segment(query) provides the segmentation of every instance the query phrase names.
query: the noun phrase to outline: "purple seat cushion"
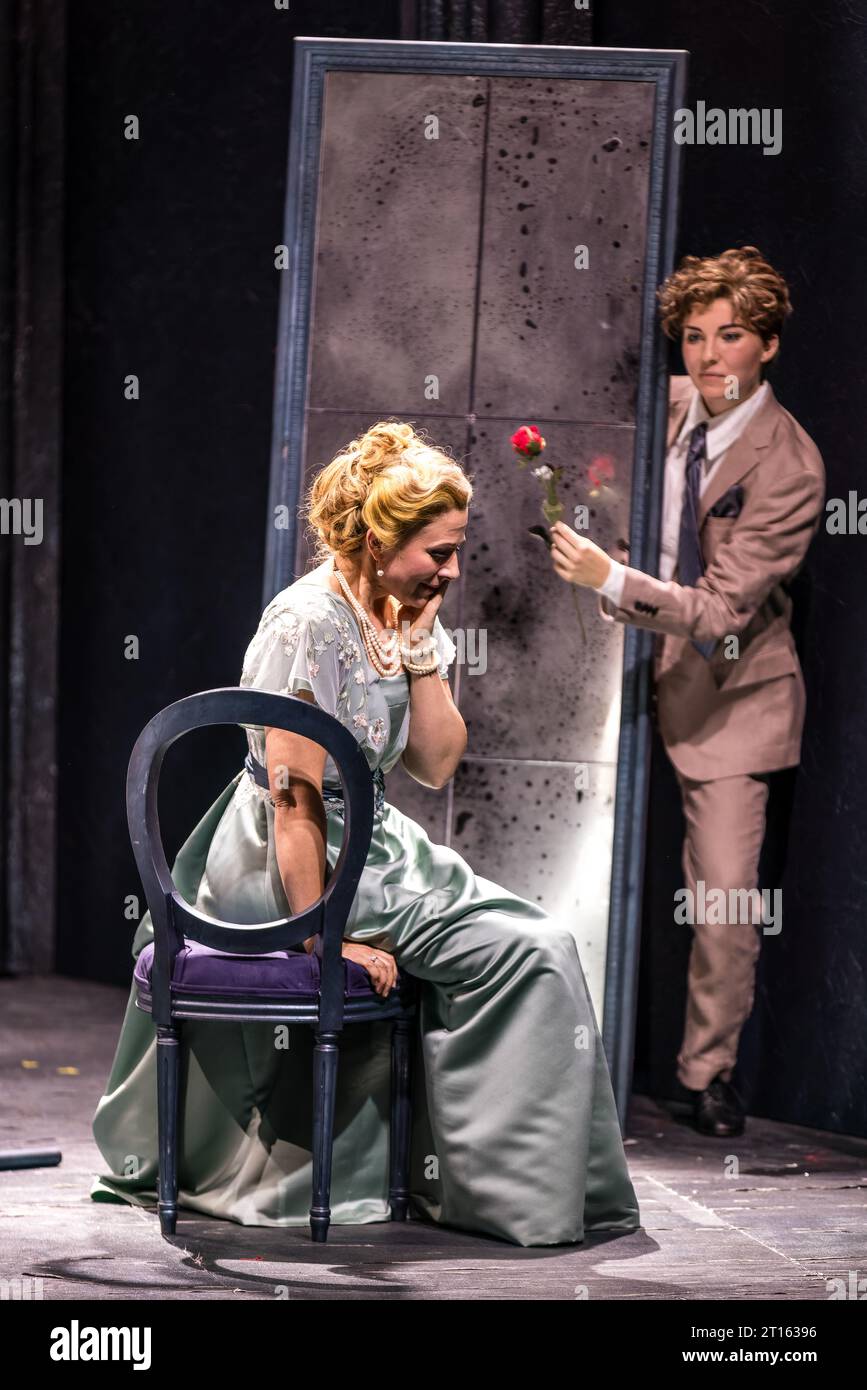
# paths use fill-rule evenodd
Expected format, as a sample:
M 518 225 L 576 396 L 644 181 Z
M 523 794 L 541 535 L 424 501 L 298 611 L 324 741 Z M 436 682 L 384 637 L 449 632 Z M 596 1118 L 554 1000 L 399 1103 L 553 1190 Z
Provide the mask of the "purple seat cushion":
M 190 993 L 285 996 L 298 998 L 318 996 L 320 985 L 320 962 L 317 955 L 301 951 L 280 950 L 262 954 L 233 954 L 188 940 L 175 958 L 171 990 Z M 345 992 L 348 997 L 375 993 L 368 971 L 356 962 L 343 957 Z M 136 963 L 133 977 L 139 986 L 150 990 L 154 948 L 152 941 L 142 948 Z

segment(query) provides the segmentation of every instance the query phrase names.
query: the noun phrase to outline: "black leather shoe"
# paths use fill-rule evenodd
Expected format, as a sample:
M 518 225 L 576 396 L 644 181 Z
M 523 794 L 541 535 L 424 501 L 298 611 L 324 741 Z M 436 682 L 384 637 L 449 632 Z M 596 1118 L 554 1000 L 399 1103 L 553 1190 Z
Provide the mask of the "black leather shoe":
M 730 1083 L 718 1076 L 711 1081 L 707 1088 L 697 1093 L 694 1105 L 694 1119 L 696 1129 L 701 1133 L 718 1137 L 736 1136 L 743 1132 L 745 1121 L 744 1111 L 737 1095 Z

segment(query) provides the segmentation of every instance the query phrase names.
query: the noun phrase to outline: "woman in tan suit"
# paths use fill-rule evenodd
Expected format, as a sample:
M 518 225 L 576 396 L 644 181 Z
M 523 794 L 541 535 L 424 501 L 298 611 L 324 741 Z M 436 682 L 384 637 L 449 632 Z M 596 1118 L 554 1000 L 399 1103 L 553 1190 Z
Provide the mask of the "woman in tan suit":
M 741 1030 L 753 1006 L 760 933 L 778 934 L 781 922 L 758 900 L 758 861 L 764 836 L 770 772 L 799 763 L 805 708 L 805 685 L 790 629 L 791 601 L 785 586 L 799 569 L 821 519 L 825 493 L 825 469 L 817 446 L 774 395 L 763 369 L 777 354 L 784 320 L 791 311 L 787 284 L 753 246 L 707 258 L 687 257 L 658 291 L 663 331 L 679 340 L 688 375 L 671 378 L 659 578 L 655 578 L 613 558 L 561 521 L 553 526 L 553 568 L 564 580 L 599 590 L 602 616 L 656 630 L 654 665 L 660 734 L 680 784 L 686 828 L 682 859 L 686 889 L 675 917 L 693 927 L 685 1026 L 677 1077 L 694 1094 L 697 1129 L 724 1137 L 742 1133 L 745 1113 L 731 1082 Z

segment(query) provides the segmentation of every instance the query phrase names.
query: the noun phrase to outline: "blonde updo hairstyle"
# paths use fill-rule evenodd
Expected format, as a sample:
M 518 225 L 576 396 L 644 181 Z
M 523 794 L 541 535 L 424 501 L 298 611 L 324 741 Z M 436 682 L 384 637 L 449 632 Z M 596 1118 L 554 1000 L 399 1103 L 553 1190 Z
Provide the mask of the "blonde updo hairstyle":
M 736 315 L 748 328 L 759 334 L 766 346 L 772 336 L 778 336 L 781 342 L 773 359 L 761 365 L 766 372 L 780 357 L 783 324 L 792 311 L 788 287 L 784 279 L 765 259 L 755 246 L 746 246 L 738 249 L 729 249 L 715 257 L 686 256 L 657 291 L 662 329 L 670 339 L 679 339 L 690 311 L 697 306 L 705 308 L 718 298 L 725 297 L 732 301 Z
M 459 463 L 403 421 L 380 421 L 346 445 L 344 449 L 314 477 L 305 497 L 305 512 L 317 563 L 336 555 L 350 557 L 361 551 L 369 528 L 386 550 L 402 546 L 418 531 L 445 511 L 468 508 L 473 492 L 471 484 Z

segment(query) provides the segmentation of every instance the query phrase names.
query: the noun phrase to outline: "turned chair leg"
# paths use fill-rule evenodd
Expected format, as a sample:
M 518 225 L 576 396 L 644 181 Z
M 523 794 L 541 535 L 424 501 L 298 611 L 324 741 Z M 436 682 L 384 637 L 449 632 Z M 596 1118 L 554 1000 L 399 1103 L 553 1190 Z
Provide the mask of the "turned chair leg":
M 333 1130 L 338 1060 L 338 1032 L 315 1030 L 313 1089 L 313 1199 L 310 1211 L 311 1239 L 319 1244 L 326 1241 L 331 1218 L 330 1199 L 333 1145 Z
M 409 1165 L 411 1118 L 411 1019 L 399 1019 L 393 1025 L 391 1047 L 391 1093 L 389 1200 L 392 1221 L 406 1221 L 409 1195 Z
M 161 1232 L 163 1236 L 174 1235 L 176 1228 L 178 1192 L 177 1154 L 180 1030 L 178 1026 L 161 1027 L 157 1026 L 157 1081 L 159 1162 L 158 1185 L 158 1212 Z

